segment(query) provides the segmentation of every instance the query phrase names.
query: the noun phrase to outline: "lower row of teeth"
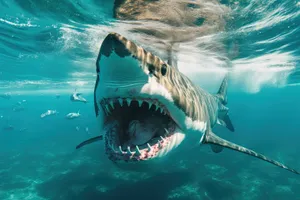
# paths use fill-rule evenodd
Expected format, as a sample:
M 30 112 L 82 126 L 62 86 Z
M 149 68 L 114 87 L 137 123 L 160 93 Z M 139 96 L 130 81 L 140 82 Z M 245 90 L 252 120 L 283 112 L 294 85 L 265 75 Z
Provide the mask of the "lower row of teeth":
M 139 155 L 143 153 L 140 151 L 144 151 L 145 149 L 140 150 L 140 149 L 136 144 L 135 148 L 135 151 L 131 151 L 130 146 L 127 146 L 127 150 L 125 152 L 120 145 L 119 147 L 118 145 L 118 148 L 116 148 L 112 145 L 109 145 L 115 153 L 121 152 L 123 154 L 131 154 L 131 155 L 135 154 Z M 169 141 L 167 140 L 162 136 L 160 136 L 161 140 L 158 140 L 158 145 L 159 145 L 158 147 L 160 148 L 163 142 L 164 143 Z M 149 152 L 153 150 L 153 148 L 148 142 L 147 144 L 147 149 Z

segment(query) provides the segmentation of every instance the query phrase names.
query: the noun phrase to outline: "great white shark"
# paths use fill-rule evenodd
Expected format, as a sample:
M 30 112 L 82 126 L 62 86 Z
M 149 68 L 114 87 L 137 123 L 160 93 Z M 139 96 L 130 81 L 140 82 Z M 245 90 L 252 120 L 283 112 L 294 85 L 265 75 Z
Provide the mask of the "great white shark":
M 231 131 L 235 131 L 228 114 L 227 99 L 228 76 L 226 75 L 217 93 L 211 94 L 196 85 L 176 68 L 170 65 L 165 61 L 117 33 L 109 33 L 102 43 L 96 63 L 97 76 L 94 91 L 94 105 L 97 122 L 104 134 L 88 140 L 78 145 L 77 149 L 83 146 L 104 139 L 105 152 L 108 158 L 115 163 L 129 166 L 134 165 L 150 164 L 154 165 L 170 155 L 179 151 L 189 151 L 193 147 L 207 144 L 211 146 L 212 150 L 217 153 L 221 152 L 224 147 L 255 157 L 292 172 L 298 174 L 299 172 L 281 163 L 240 145 L 235 144 L 216 135 L 212 130 L 217 123 L 226 127 Z

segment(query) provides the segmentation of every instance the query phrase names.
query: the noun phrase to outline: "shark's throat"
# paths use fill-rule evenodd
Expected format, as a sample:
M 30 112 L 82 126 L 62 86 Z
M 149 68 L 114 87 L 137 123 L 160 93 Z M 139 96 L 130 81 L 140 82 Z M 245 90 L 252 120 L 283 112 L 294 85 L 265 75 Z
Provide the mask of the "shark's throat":
M 101 102 L 102 109 L 106 112 L 105 120 L 106 133 L 105 137 L 106 145 L 106 152 L 111 160 L 118 161 L 118 160 L 131 161 L 136 161 L 145 160 L 161 156 L 168 152 L 170 148 L 174 147 L 173 139 L 175 139 L 174 134 L 176 128 L 176 124 L 169 115 L 169 112 L 157 100 L 146 98 L 148 99 L 136 97 L 138 98 L 115 98 L 103 99 Z

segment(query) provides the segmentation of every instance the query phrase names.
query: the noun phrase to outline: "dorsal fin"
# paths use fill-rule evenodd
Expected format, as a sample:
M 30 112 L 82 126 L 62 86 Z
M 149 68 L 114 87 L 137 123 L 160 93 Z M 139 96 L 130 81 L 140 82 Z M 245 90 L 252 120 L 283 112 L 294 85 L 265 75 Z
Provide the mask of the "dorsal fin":
M 225 105 L 227 104 L 227 95 L 228 79 L 228 74 L 226 74 L 222 82 L 216 95 L 216 97 L 218 97 L 222 104 Z
M 221 103 L 219 106 L 218 119 L 217 123 L 227 128 L 231 131 L 234 132 L 234 127 L 228 114 L 228 109 L 225 105 L 227 104 L 227 96 L 228 78 L 228 74 L 226 74 L 224 78 L 216 95 L 215 95 L 219 100 Z

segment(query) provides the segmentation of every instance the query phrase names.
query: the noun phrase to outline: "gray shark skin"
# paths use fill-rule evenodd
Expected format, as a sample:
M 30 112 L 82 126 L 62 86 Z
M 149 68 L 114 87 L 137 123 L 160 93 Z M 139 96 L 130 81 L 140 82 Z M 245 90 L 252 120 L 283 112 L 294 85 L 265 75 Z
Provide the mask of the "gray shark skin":
M 108 158 L 115 163 L 125 165 L 147 163 L 154 163 L 180 151 L 188 151 L 193 147 L 202 144 L 209 144 L 214 152 L 221 152 L 224 147 L 255 157 L 292 172 L 298 174 L 299 172 L 285 165 L 256 152 L 223 139 L 214 134 L 212 130 L 216 124 L 222 125 L 234 132 L 234 128 L 228 115 L 227 96 L 228 76 L 223 80 L 219 90 L 216 94 L 210 94 L 194 84 L 176 68 L 171 66 L 166 62 L 117 33 L 109 33 L 103 42 L 96 63 L 97 77 L 94 90 L 94 108 L 100 130 L 104 130 L 104 135 L 84 142 L 76 148 L 79 148 L 94 141 L 105 140 L 105 152 Z M 132 120 L 139 120 L 146 124 L 151 115 L 160 120 L 156 124 L 158 131 L 152 139 L 141 145 L 130 144 L 130 138 L 128 134 L 129 124 Z M 141 134 L 147 134 L 141 130 Z

